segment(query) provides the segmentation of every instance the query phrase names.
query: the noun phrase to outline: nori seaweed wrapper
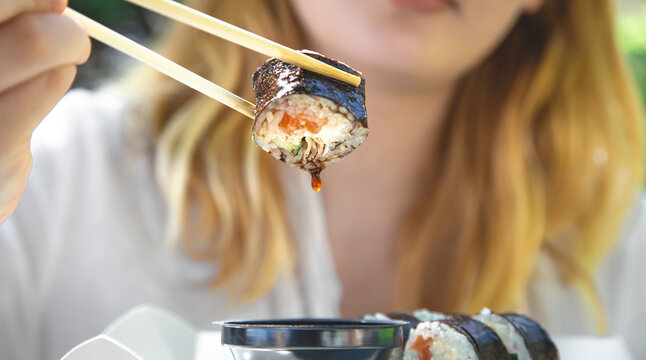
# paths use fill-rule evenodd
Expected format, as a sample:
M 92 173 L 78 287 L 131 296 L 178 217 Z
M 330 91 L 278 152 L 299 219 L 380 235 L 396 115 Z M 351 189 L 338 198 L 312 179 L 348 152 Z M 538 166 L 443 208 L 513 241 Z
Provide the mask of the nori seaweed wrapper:
M 502 341 L 495 331 L 484 324 L 466 315 L 453 315 L 447 319 L 438 321 L 450 326 L 457 331 L 465 336 L 473 346 L 476 353 L 480 360 L 492 360 L 509 359 L 510 356 Z
M 367 128 L 367 114 L 365 104 L 365 79 L 361 81 L 360 85 L 356 87 L 350 84 L 312 72 L 291 64 L 272 58 L 259 67 L 253 75 L 253 87 L 256 97 L 256 115 L 262 112 L 268 104 L 282 97 L 294 94 L 299 94 L 320 96 L 328 99 L 350 111 L 363 126 Z M 341 62 L 327 58 L 320 54 L 306 50 L 300 51 L 307 55 L 341 70 L 360 76 L 360 73 Z
M 559 358 L 558 349 L 548 334 L 539 323 L 524 315 L 517 313 L 498 314 L 509 321 L 523 337 L 525 344 L 533 360 L 558 360 Z
M 312 179 L 312 188 L 319 192 L 322 184 L 320 176 L 321 171 L 349 154 L 364 142 L 369 132 L 367 125 L 367 114 L 365 106 L 365 80 L 356 86 L 306 70 L 294 65 L 272 58 L 259 67 L 253 75 L 253 87 L 256 97 L 255 121 L 253 127 L 253 139 L 256 144 L 276 159 L 311 173 Z M 302 51 L 302 53 L 344 71 L 360 76 L 359 72 L 340 62 L 309 51 Z

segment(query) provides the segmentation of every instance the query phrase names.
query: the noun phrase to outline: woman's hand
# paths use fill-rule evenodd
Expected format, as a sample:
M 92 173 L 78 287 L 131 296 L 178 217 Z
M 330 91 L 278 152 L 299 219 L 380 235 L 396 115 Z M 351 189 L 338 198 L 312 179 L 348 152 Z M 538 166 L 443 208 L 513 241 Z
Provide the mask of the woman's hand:
M 30 141 L 32 133 L 40 122 L 69 89 L 76 74 L 76 65 L 86 61 L 90 52 L 90 43 L 87 34 L 72 20 L 59 14 L 66 7 L 66 0 L 0 0 L 0 223 L 7 219 L 14 210 L 24 190 L 31 166 Z

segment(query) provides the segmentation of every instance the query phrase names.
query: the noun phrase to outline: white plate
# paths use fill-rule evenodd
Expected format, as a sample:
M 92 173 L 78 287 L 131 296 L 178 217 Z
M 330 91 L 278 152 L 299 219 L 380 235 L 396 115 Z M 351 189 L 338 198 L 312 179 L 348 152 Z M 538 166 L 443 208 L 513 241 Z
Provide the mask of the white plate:
M 616 360 L 633 360 L 633 359 L 623 338 L 610 336 L 580 336 L 568 335 L 566 336 L 554 336 L 553 339 L 558 348 L 561 360 L 605 360 L 609 359 Z
M 221 344 L 220 338 L 221 334 L 218 330 L 211 332 L 203 332 L 199 333 L 198 338 L 195 357 L 194 360 L 233 360 L 233 356 L 229 350 Z
M 104 335 L 99 335 L 80 344 L 68 352 L 61 360 L 86 360 L 90 359 L 95 360 L 144 360 L 132 351 L 116 341 Z
M 140 305 L 127 312 L 109 325 L 103 333 L 131 350 L 144 359 L 164 360 L 191 359 L 195 358 L 195 351 L 197 340 L 197 331 L 182 319 L 162 309 L 149 305 Z

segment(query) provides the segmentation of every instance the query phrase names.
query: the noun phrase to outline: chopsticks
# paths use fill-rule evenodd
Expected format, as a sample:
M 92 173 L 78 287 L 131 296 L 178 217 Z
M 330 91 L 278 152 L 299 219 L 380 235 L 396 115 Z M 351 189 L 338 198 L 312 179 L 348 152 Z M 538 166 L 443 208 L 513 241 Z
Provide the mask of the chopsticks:
M 303 68 L 307 70 L 357 86 L 362 82 L 360 77 L 341 70 L 299 52 L 250 32 L 232 25 L 171 0 L 125 0 L 172 19 L 209 33 L 252 50 Z M 255 118 L 255 105 L 162 56 L 89 18 L 70 8 L 66 8 L 63 13 L 77 21 L 91 37 L 126 54 L 176 80 L 253 119 Z
M 91 37 L 132 57 L 148 65 L 166 75 L 214 99 L 254 120 L 255 105 L 248 101 L 216 85 L 204 78 L 173 62 L 149 49 L 125 37 L 89 18 L 67 7 L 63 13 L 77 21 Z
M 360 77 L 341 70 L 287 47 L 203 13 L 172 0 L 125 0 L 159 14 L 242 46 L 252 50 L 311 71 L 323 75 L 357 86 L 362 82 Z

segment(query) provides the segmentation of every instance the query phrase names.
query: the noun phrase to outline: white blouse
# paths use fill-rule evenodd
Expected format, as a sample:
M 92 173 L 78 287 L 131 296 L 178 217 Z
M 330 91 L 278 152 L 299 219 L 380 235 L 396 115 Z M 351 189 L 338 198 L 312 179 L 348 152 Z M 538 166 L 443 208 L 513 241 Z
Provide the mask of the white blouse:
M 297 261 L 295 274 L 284 274 L 270 293 L 253 303 L 239 304 L 228 299 L 223 291 L 209 290 L 208 283 L 217 271 L 217 264 L 196 262 L 188 258 L 181 250 L 164 242 L 165 205 L 153 175 L 150 144 L 133 138 L 127 128 L 132 116 L 127 100 L 115 93 L 74 90 L 67 95 L 35 132 L 32 144 L 34 163 L 27 188 L 14 215 L 0 226 L 0 359 L 42 360 L 59 358 L 76 344 L 101 332 L 105 326 L 125 311 L 141 303 L 155 304 L 178 314 L 199 328 L 208 329 L 212 321 L 235 318 L 302 317 L 338 317 L 341 290 L 327 238 L 323 204 L 320 195 L 310 190 L 308 176 L 296 170 L 285 171 L 288 213 L 299 220 L 291 225 L 296 241 Z M 646 201 L 639 199 L 621 242 L 599 271 L 598 285 L 608 313 L 611 332 L 624 336 L 636 354 L 646 354 L 646 345 L 641 340 L 646 334 L 646 267 L 641 259 L 646 259 Z M 531 288 L 532 312 L 551 333 L 591 333 L 591 328 L 575 290 L 561 287 L 547 270 Z

